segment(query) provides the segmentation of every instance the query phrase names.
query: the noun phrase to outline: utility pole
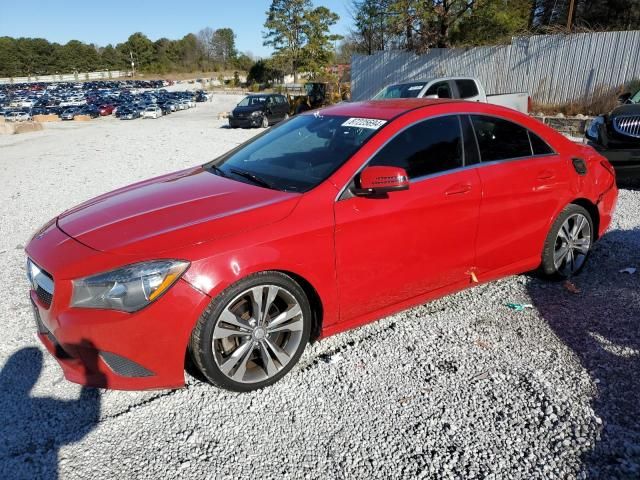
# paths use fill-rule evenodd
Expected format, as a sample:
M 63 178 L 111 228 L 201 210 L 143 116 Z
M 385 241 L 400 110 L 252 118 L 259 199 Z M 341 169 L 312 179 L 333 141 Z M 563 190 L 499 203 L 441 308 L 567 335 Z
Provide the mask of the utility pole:
M 570 33 L 572 26 L 574 9 L 575 7 L 575 0 L 570 0 L 569 10 L 568 14 L 567 25 L 567 29 Z
M 130 56 L 132 71 L 132 77 L 135 77 L 135 65 L 133 57 L 133 54 L 131 50 L 130 51 Z

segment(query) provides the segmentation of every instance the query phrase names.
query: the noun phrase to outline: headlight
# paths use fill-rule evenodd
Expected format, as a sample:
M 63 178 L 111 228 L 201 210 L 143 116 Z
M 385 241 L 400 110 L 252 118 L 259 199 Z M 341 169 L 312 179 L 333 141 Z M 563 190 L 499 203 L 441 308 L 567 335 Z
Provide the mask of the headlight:
M 257 117 L 263 114 L 262 113 L 261 111 L 255 111 L 251 113 L 252 118 L 253 117 Z
M 600 116 L 594 118 L 588 128 L 586 133 L 588 137 L 598 141 L 599 138 L 599 132 L 600 126 L 604 124 L 604 117 Z
M 134 312 L 153 302 L 173 285 L 181 276 L 189 266 L 188 262 L 176 260 L 159 260 L 130 265 L 119 269 L 73 281 L 73 292 L 71 305 L 75 307 L 84 308 L 110 309 L 128 312 Z

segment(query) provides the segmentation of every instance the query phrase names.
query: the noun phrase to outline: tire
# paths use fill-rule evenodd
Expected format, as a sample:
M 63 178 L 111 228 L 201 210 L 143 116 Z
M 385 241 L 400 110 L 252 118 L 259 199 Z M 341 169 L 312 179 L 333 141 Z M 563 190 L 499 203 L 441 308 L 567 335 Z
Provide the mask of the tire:
M 229 287 L 214 299 L 200 317 L 192 333 L 189 348 L 195 364 L 206 379 L 214 385 L 232 391 L 245 392 L 263 388 L 276 382 L 289 372 L 297 362 L 309 341 L 311 326 L 311 308 L 303 290 L 291 277 L 279 272 L 262 272 L 250 276 Z M 258 300 L 262 306 L 257 307 Z
M 554 222 L 546 238 L 542 255 L 541 271 L 542 275 L 548 278 L 558 280 L 567 279 L 581 272 L 589 256 L 594 239 L 594 225 L 592 217 L 586 209 L 576 204 L 570 204 L 560 213 Z
M 269 121 L 267 116 L 266 115 L 262 117 L 261 126 L 264 130 L 265 129 L 269 127 Z

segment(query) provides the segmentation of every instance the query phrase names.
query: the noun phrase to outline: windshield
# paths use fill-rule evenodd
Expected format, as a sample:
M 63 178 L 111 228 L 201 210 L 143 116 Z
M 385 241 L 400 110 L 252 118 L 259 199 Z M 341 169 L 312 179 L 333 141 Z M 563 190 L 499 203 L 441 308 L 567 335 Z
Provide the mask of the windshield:
M 276 128 L 271 129 L 246 144 L 205 166 L 215 173 L 240 181 L 285 191 L 304 192 L 314 188 L 327 178 L 351 157 L 369 139 L 387 122 L 383 120 L 345 117 L 341 116 L 325 116 L 318 113 L 312 115 L 303 115 L 295 117 Z
M 629 100 L 630 103 L 635 103 L 633 104 L 640 103 L 640 90 L 634 94 Z
M 409 83 L 393 85 L 386 87 L 373 98 L 374 100 L 379 99 L 408 98 L 417 98 L 419 94 L 428 82 L 412 82 L 414 83 Z
M 239 102 L 237 106 L 250 106 L 263 105 L 266 101 L 266 97 L 264 96 L 248 96 L 243 99 L 243 100 Z

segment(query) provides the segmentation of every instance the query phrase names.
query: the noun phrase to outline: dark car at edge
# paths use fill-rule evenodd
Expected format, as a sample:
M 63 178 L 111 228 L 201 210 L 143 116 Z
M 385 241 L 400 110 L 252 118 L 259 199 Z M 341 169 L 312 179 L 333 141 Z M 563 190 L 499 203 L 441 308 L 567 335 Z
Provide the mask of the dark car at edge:
M 229 116 L 229 126 L 233 128 L 240 127 L 246 128 L 255 127 L 267 128 L 269 126 L 289 118 L 289 112 L 290 106 L 285 96 L 277 94 L 256 94 L 245 97 L 234 109 Z
M 640 180 L 640 90 L 633 95 L 625 94 L 618 99 L 623 103 L 607 114 L 596 117 L 589 126 L 585 134 L 589 145 L 593 147 L 610 161 L 614 168 L 619 181 L 624 182 L 636 181 Z

